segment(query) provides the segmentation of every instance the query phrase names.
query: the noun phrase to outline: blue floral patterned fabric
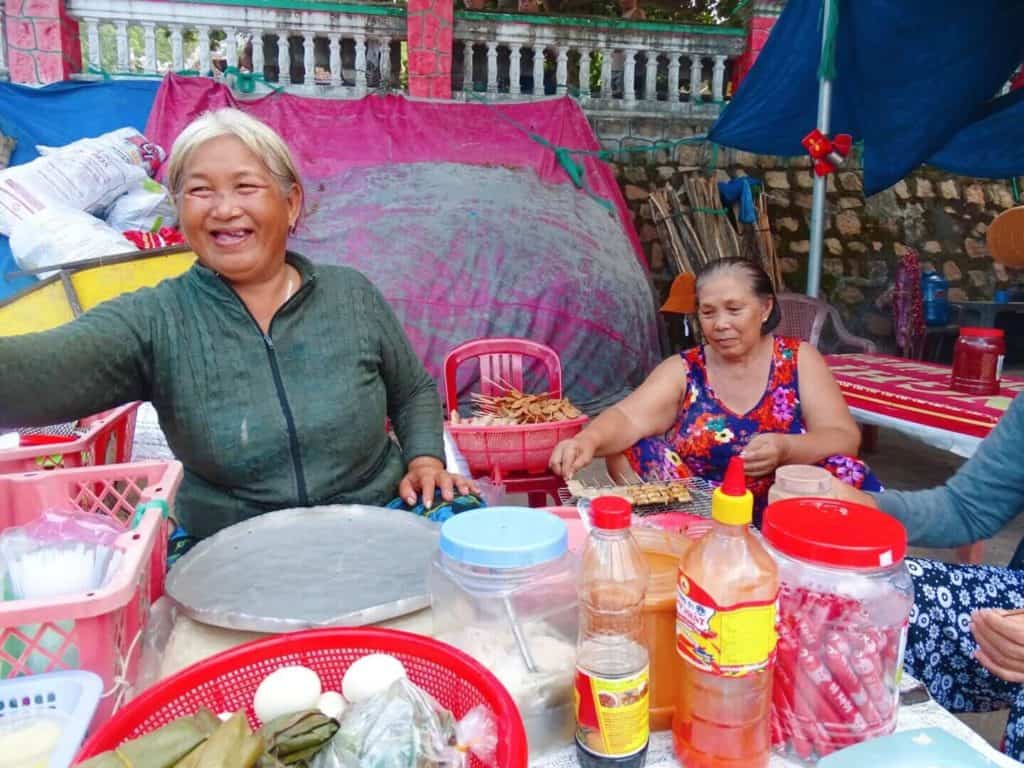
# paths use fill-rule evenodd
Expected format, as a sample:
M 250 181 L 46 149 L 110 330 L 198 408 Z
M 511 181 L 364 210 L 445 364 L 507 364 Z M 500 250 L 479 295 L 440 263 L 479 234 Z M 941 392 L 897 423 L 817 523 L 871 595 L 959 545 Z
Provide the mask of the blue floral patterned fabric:
M 701 346 L 681 353 L 689 373 L 688 387 L 677 421 L 665 436 L 641 440 L 626 454 L 633 468 L 642 477 L 649 480 L 697 476 L 715 484 L 720 483 L 730 458 L 741 452 L 754 436 L 761 433 L 801 434 L 805 432 L 799 395 L 798 364 L 799 339 L 778 336 L 774 338 L 774 353 L 767 386 L 760 401 L 746 414 L 734 413 L 720 401 L 708 382 L 704 350 Z M 881 489 L 881 485 L 863 462 L 856 458 L 838 455 L 829 457 L 819 464 L 846 484 L 868 491 Z M 758 478 L 747 478 L 747 484 L 755 499 L 755 521 L 759 520 L 767 501 L 768 491 L 774 481 L 774 474 Z

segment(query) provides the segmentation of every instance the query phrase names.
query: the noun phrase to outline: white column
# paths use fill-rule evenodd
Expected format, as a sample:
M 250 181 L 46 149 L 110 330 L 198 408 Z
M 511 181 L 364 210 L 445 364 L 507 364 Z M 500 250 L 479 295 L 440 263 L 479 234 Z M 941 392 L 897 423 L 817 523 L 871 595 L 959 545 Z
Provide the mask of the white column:
M 156 61 L 156 38 L 155 40 L 156 28 L 155 23 L 151 22 L 145 22 L 142 24 L 144 32 L 144 48 L 145 64 L 144 71 L 149 74 L 153 74 L 157 72 Z
M 383 37 L 379 39 L 379 73 L 380 81 L 377 87 L 390 89 L 391 83 L 391 39 L 388 37 Z
M 355 82 L 357 93 L 361 95 L 365 94 L 367 89 L 366 66 L 366 39 L 365 34 L 355 34 Z
M 584 48 L 580 51 L 579 74 L 579 98 L 586 99 L 590 97 L 590 77 L 591 53 L 589 49 Z
M 646 52 L 646 64 L 645 79 L 643 97 L 645 101 L 656 101 L 657 95 L 658 51 L 649 49 Z
M 129 67 L 129 61 L 128 30 L 126 21 L 117 21 L 116 26 L 117 62 L 117 71 L 120 73 L 127 72 Z
M 6 74 L 7 70 L 6 55 L 6 34 L 4 30 L 4 16 L 2 12 L 0 12 L 0 74 Z
M 544 87 L 544 78 L 545 50 L 542 45 L 536 44 L 533 49 L 534 56 L 533 61 L 533 96 L 543 96 L 545 92 Z
M 341 43 L 340 35 L 336 33 L 329 34 L 329 56 L 330 84 L 335 87 L 340 86 L 342 82 Z
M 497 41 L 489 41 L 486 43 L 487 51 L 487 92 L 492 95 L 498 93 L 498 45 Z
M 609 49 L 603 49 L 601 52 L 602 59 L 601 66 L 601 92 L 600 97 L 603 99 L 609 99 L 613 98 L 612 80 L 612 63 L 613 51 Z
M 287 85 L 291 84 L 290 66 L 290 43 L 287 31 L 279 31 L 277 35 L 278 49 L 278 70 L 279 68 L 278 81 L 279 85 Z
M 311 86 L 315 84 L 315 40 L 313 34 L 309 32 L 303 32 L 303 52 L 304 50 L 303 65 L 304 69 L 303 76 L 303 84 L 307 86 Z
M 680 54 L 676 51 L 669 52 L 668 81 L 668 100 L 671 104 L 680 101 Z
M 206 26 L 197 27 L 200 75 L 206 76 L 211 71 L 210 38 L 210 28 Z
M 237 42 L 237 32 L 235 28 L 231 27 L 224 28 L 225 36 L 225 45 L 226 67 L 238 67 Z
M 467 93 L 472 92 L 474 87 L 473 70 L 474 48 L 473 40 L 463 40 L 463 85 L 462 90 Z
M 624 101 L 631 103 L 636 102 L 635 83 L 635 71 L 637 51 L 632 49 L 623 49 L 624 59 L 623 86 Z
M 183 44 L 183 31 L 181 25 L 175 24 L 170 29 L 172 56 L 172 71 L 181 71 L 184 67 Z
M 721 103 L 724 99 L 724 76 L 726 60 L 726 56 L 722 55 L 718 55 L 714 57 L 712 89 L 713 100 Z
M 521 86 L 520 82 L 521 76 L 521 68 L 522 46 L 520 43 L 510 44 L 510 93 L 513 97 L 521 95 Z
M 691 66 L 690 73 L 690 103 L 701 103 L 702 99 L 701 93 L 702 81 L 702 58 L 698 55 L 690 55 L 690 62 Z
M 99 27 L 99 21 L 95 19 L 86 19 L 85 22 L 87 26 L 88 53 L 89 65 L 94 69 L 99 70 L 101 67 L 101 57 Z M 5 41 L 0 41 L 0 47 L 6 47 Z
M 252 51 L 252 64 L 253 74 L 262 77 L 264 73 L 265 62 L 264 53 L 264 45 L 262 31 L 258 30 L 251 31 Z
M 560 95 L 564 95 L 568 89 L 568 58 L 569 48 L 565 46 L 559 46 L 557 53 L 556 82 L 556 92 Z

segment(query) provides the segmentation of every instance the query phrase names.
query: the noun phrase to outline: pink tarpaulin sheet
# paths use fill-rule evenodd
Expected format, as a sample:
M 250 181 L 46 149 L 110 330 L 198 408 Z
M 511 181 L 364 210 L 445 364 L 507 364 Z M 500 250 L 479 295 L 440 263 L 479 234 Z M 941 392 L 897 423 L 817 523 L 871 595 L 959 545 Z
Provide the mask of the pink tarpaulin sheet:
M 584 115 L 570 98 L 502 107 L 415 101 L 396 96 L 371 96 L 358 101 L 334 101 L 277 94 L 254 101 L 237 100 L 227 88 L 211 81 L 170 76 L 165 80 L 150 115 L 147 136 L 168 148 L 187 122 L 209 109 L 235 105 L 266 121 L 292 146 L 306 183 L 305 216 L 289 246 L 317 262 L 347 264 L 367 274 L 392 305 L 426 367 L 439 381 L 444 358 L 455 345 L 476 337 L 530 338 L 553 347 L 562 357 L 564 393 L 591 414 L 624 396 L 657 363 L 659 351 L 653 299 L 631 220 L 619 218 L 626 207 L 610 170 L 594 157 L 583 159 L 591 191 L 613 203 L 610 209 L 573 185 L 547 149 L 507 121 L 508 117 L 558 146 L 598 148 Z M 462 396 L 476 387 L 477 370 L 470 367 L 459 380 Z
M 145 134 L 168 150 L 184 126 L 204 112 L 224 107 L 237 107 L 265 121 L 286 138 L 306 179 L 329 177 L 351 167 L 392 163 L 445 162 L 533 169 L 545 183 L 572 183 L 552 152 L 525 133 L 523 128 L 556 146 L 591 151 L 602 149 L 578 103 L 567 97 L 510 105 L 469 104 L 412 100 L 397 96 L 370 96 L 356 101 L 313 99 L 277 92 L 258 99 L 238 99 L 228 87 L 208 79 L 168 74 L 155 99 Z M 624 230 L 642 264 L 647 265 L 632 219 L 610 167 L 592 156 L 576 156 L 583 165 L 588 186 L 596 194 L 614 204 Z

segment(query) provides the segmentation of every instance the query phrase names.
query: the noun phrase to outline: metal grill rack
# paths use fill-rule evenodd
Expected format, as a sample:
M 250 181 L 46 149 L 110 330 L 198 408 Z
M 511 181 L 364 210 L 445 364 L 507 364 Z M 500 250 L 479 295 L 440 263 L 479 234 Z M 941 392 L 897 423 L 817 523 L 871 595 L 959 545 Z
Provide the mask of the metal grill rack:
M 588 495 L 599 495 L 603 492 L 614 495 L 615 489 L 673 484 L 682 484 L 690 494 L 690 500 L 685 502 L 674 502 L 663 504 L 649 504 L 634 507 L 634 512 L 639 515 L 647 515 L 675 511 L 683 512 L 710 519 L 711 509 L 711 494 L 714 488 L 705 480 L 697 477 L 673 478 L 645 482 L 634 473 L 617 483 L 603 468 L 599 469 L 592 465 L 573 479 L 588 491 Z M 565 505 L 575 505 L 579 499 L 565 486 L 559 490 L 560 501 Z

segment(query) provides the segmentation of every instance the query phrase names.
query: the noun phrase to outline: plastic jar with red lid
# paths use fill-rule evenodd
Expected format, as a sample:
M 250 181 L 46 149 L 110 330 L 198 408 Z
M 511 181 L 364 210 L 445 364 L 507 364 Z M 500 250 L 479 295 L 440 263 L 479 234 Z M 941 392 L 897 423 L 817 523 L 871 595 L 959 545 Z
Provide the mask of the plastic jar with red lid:
M 907 544 L 905 528 L 896 520 L 874 508 L 829 499 L 803 498 L 784 500 L 768 506 L 761 529 L 768 548 L 778 563 L 780 576 L 779 631 L 772 706 L 772 737 L 774 749 L 808 760 L 895 730 L 900 680 L 910 612 L 913 604 L 913 584 L 904 563 Z
M 988 395 L 997 394 L 1000 390 L 1000 381 L 1005 353 L 1005 343 L 1004 332 L 1000 329 L 963 327 L 954 348 L 953 368 L 951 380 L 951 388 L 956 391 L 979 395 Z

